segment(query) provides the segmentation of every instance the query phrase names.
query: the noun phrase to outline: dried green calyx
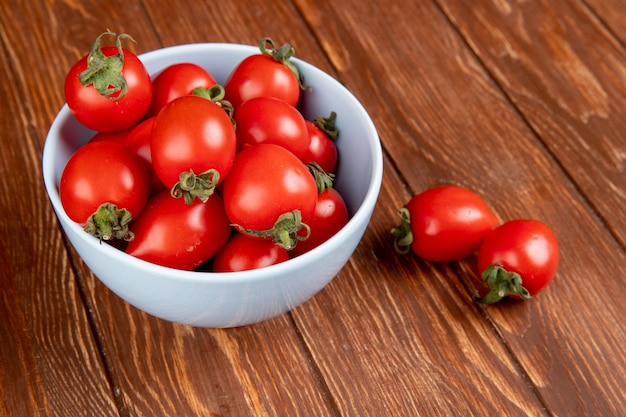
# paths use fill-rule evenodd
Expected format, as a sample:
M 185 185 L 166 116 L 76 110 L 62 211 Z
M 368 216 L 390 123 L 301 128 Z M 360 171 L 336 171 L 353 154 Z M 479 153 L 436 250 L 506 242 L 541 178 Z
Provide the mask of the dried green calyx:
M 118 100 L 124 97 L 128 90 L 127 82 L 123 75 L 122 71 L 124 64 L 124 53 L 120 42 L 124 39 L 129 39 L 135 42 L 129 34 L 121 34 L 118 36 L 112 32 L 108 31 L 99 35 L 96 39 L 87 58 L 87 68 L 78 75 L 79 81 L 85 86 L 93 85 L 94 87 L 101 95 L 110 100 Z M 118 50 L 118 54 L 110 56 L 106 56 L 102 51 L 101 44 L 102 37 L 106 35 L 116 36 L 116 46 Z

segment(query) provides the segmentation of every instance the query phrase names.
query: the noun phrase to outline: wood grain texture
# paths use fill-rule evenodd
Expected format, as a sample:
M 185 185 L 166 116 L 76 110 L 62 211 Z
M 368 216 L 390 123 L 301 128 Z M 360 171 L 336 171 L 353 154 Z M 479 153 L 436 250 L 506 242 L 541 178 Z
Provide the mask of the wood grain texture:
M 626 149 L 626 86 L 622 80 L 626 70 L 626 51 L 581 3 L 566 1 L 536 1 L 519 4 L 512 2 L 489 3 L 485 2 L 469 7 L 464 1 L 444 0 L 442 6 L 461 32 L 477 56 L 487 67 L 498 83 L 567 174 L 589 199 L 594 208 L 611 229 L 622 246 L 626 247 L 626 216 L 615 216 L 626 204 L 626 176 L 624 172 Z M 623 11 L 616 7 L 614 15 L 623 16 Z
M 503 220 L 518 217 L 536 217 L 553 226 L 562 244 L 563 262 L 555 284 L 535 303 L 485 309 L 513 354 L 532 381 L 542 402 L 556 415 L 590 415 L 596 412 L 613 415 L 625 406 L 624 392 L 620 392 L 620 381 L 626 370 L 621 349 L 626 336 L 622 321 L 624 306 L 618 303 L 605 304 L 625 283 L 624 268 L 626 261 L 623 250 L 604 229 L 591 210 L 577 198 L 576 188 L 544 149 L 545 140 L 532 130 L 489 75 L 503 71 L 495 62 L 486 72 L 470 51 L 464 48 L 464 41 L 449 30 L 448 21 L 470 28 L 472 14 L 459 12 L 453 20 L 431 8 L 406 4 L 401 13 L 371 4 L 366 7 L 359 3 L 343 2 L 340 8 L 333 4 L 309 3 L 303 1 L 304 15 L 313 15 L 312 21 L 328 22 L 322 17 L 334 15 L 344 24 L 331 27 L 324 23 L 322 44 L 332 45 L 340 39 L 350 56 L 335 59 L 349 88 L 355 91 L 370 91 L 377 87 L 376 94 L 361 97 L 374 117 L 384 145 L 414 193 L 439 183 L 459 183 L 483 193 Z M 576 387 L 586 385 L 574 399 L 555 388 L 555 380 Z M 363 64 L 351 56 L 374 56 L 374 64 L 367 69 L 364 77 L 353 76 Z M 460 278 L 470 283 L 475 275 L 469 262 L 461 267 Z M 406 49 L 372 46 L 391 45 L 408 32 L 413 38 L 404 42 Z M 588 166 L 578 159 L 567 161 L 583 170 Z M 534 89 L 532 80 L 519 78 L 518 83 Z M 379 97 L 403 97 L 395 105 Z M 594 340 L 592 357 L 587 356 L 588 340 Z M 538 103 L 529 113 L 540 113 L 545 106 Z M 608 140 L 619 149 L 620 135 Z M 611 213 L 623 211 L 615 199 Z M 613 229 L 617 230 L 622 219 L 613 217 Z M 614 277 L 599 283 L 588 277 Z M 618 109 L 623 96 L 609 102 Z M 602 179 L 602 173 L 594 171 L 586 175 Z M 370 31 L 357 31 L 357 24 L 369 27 Z M 577 333 L 572 331 L 583 323 L 590 323 Z M 525 71 L 518 66 L 511 79 Z M 358 9 L 360 18 L 349 26 Z M 428 23 L 413 28 L 415 20 Z M 547 58 L 542 66 L 551 69 Z M 380 257 L 384 263 L 390 257 Z M 597 374 L 598 368 L 607 370 Z
M 0 94 L 4 99 L 0 121 L 1 143 L 0 156 L 0 212 L 0 261 L 2 271 L 0 275 L 0 414 L 4 416 L 21 416 L 114 415 L 117 409 L 109 384 L 75 281 L 75 276 L 69 267 L 67 252 L 43 188 L 40 169 L 42 144 L 51 118 L 56 112 L 52 105 L 56 93 L 41 93 L 41 85 L 52 85 L 47 72 L 26 72 L 38 63 L 30 60 L 46 46 L 31 37 L 33 55 L 25 54 L 20 38 L 15 37 L 22 18 L 19 9 L 11 9 L 3 2 L 0 13 Z M 32 13 L 28 15 L 36 24 L 44 19 L 42 14 Z

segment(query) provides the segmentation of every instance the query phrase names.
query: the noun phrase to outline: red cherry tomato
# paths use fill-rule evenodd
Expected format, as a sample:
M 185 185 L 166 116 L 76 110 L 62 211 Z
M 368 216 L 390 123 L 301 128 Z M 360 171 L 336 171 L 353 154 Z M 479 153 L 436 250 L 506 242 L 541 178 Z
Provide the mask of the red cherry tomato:
M 282 146 L 292 152 L 299 158 L 303 157 L 309 146 L 310 140 L 305 119 L 297 109 L 284 101 L 270 97 L 257 97 L 246 101 L 240 105 L 235 114 L 237 142 L 239 151 L 246 145 L 254 145 L 262 143 L 270 143 Z
M 232 272 L 256 269 L 276 264 L 288 260 L 289 256 L 287 250 L 277 245 L 272 240 L 265 240 L 255 239 L 240 233 L 235 233 L 228 242 L 215 256 L 213 260 L 213 272 Z
M 154 194 L 165 189 L 165 187 L 159 178 L 154 169 L 152 162 L 151 150 L 152 132 L 152 128 L 155 121 L 155 117 L 150 117 L 141 122 L 128 133 L 124 143 L 140 157 L 144 160 L 150 177 L 150 193 Z
M 131 128 L 143 118 L 150 105 L 152 94 L 152 82 L 146 68 L 136 55 L 120 46 L 119 42 L 126 35 L 119 35 L 118 40 L 118 47 L 109 46 L 100 48 L 100 40 L 103 35 L 112 33 L 106 32 L 97 38 L 92 48 L 92 52 L 77 62 L 69 71 L 65 79 L 64 92 L 69 109 L 79 122 L 93 130 L 103 132 L 119 131 Z M 95 64 L 89 64 L 90 56 L 100 62 L 105 62 L 108 67 L 104 70 L 94 71 Z M 80 81 L 84 76 L 85 85 Z M 118 70 L 123 61 L 123 66 Z
M 306 123 L 310 141 L 307 149 L 301 159 L 306 164 L 313 162 L 317 163 L 326 173 L 334 173 L 337 163 L 338 157 L 338 151 L 334 142 L 325 132 L 312 122 L 307 120 Z
M 468 189 L 456 186 L 440 186 L 423 192 L 413 197 L 399 213 L 403 220 L 401 225 L 392 231 L 396 239 L 395 243 L 397 251 L 404 253 L 411 249 L 419 256 L 427 260 L 439 262 L 446 262 L 458 260 L 468 257 L 476 252 L 486 235 L 498 225 L 498 219 L 480 196 Z
M 156 117 L 152 130 L 151 153 L 152 163 L 156 173 L 164 185 L 170 189 L 179 183 L 181 174 L 192 172 L 197 176 L 210 171 L 220 174 L 216 182 L 214 174 L 210 174 L 208 195 L 213 192 L 214 187 L 226 177 L 232 166 L 236 150 L 236 137 L 234 127 L 228 114 L 217 104 L 207 99 L 196 96 L 184 96 L 176 99 L 165 106 Z M 197 196 L 203 198 L 201 193 Z
M 242 60 L 230 74 L 224 86 L 226 93 L 226 100 L 230 101 L 236 110 L 245 100 L 256 97 L 265 96 L 273 97 L 283 100 L 295 107 L 298 102 L 300 94 L 300 82 L 296 67 L 289 61 L 294 52 L 293 48 L 287 44 L 275 50 L 272 41 L 266 38 L 260 42 L 261 54 L 252 55 Z M 270 49 L 266 48 L 269 43 Z
M 135 237 L 128 245 L 126 249 L 127 253 L 138 258 L 160 265 L 181 270 L 192 270 L 198 267 L 212 257 L 227 242 L 230 235 L 230 224 L 225 212 L 223 202 L 219 195 L 214 195 L 204 203 L 196 199 L 191 204 L 187 204 L 181 199 L 172 198 L 167 190 L 152 197 L 147 204 L 142 215 L 133 222 L 131 229 Z
M 156 115 L 166 104 L 179 97 L 192 94 L 193 90 L 198 87 L 207 89 L 217 84 L 212 75 L 205 69 L 197 64 L 185 62 L 170 65 L 154 77 L 153 84 L 153 91 L 151 104 L 147 114 L 148 117 Z
M 338 191 L 333 188 L 328 188 L 319 194 L 314 215 L 308 224 L 310 228 L 310 234 L 308 239 L 299 242 L 289 253 L 290 257 L 294 257 L 302 254 L 318 246 L 327 240 L 339 231 L 349 220 L 347 207 L 342 197 Z
M 148 174 L 143 161 L 123 144 L 115 141 L 94 141 L 84 145 L 71 156 L 62 173 L 59 188 L 60 198 L 64 209 L 70 218 L 81 225 L 85 225 L 96 212 L 106 203 L 112 204 L 119 210 L 126 209 L 130 215 L 129 221 L 140 215 L 147 201 L 149 188 Z M 116 225 L 109 222 L 116 221 L 107 216 L 107 219 L 98 220 L 94 226 L 95 230 L 89 232 L 96 236 L 106 240 L 112 237 L 108 227 Z M 121 235 L 113 235 L 113 237 L 126 238 L 126 232 L 121 230 Z
M 293 216 L 281 224 L 288 229 L 284 231 L 292 238 L 313 215 L 318 197 L 316 182 L 307 167 L 292 153 L 277 145 L 269 144 L 261 144 L 249 147 L 238 153 L 232 168 L 223 185 L 223 195 L 227 213 L 232 223 L 244 233 L 266 238 L 272 238 L 287 249 L 291 249 L 297 242 L 286 238 L 286 235 L 275 229 L 275 224 L 282 215 Z M 258 234 L 264 231 L 273 231 L 277 234 Z
M 560 257 L 559 245 L 556 237 L 550 227 L 541 221 L 530 219 L 518 219 L 504 223 L 487 235 L 479 249 L 477 259 L 477 269 L 483 273 L 483 277 L 490 286 L 491 292 L 480 300 L 486 303 L 495 302 L 508 295 L 517 298 L 528 298 L 535 295 L 541 291 L 553 280 L 558 268 Z

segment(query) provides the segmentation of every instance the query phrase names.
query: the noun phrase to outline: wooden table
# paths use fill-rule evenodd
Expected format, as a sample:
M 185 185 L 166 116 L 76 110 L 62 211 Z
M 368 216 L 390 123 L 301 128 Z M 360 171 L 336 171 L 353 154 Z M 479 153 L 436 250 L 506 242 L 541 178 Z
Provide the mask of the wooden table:
M 0 3 L 0 136 L 0 271 L 0 416 L 626 416 L 626 306 L 623 293 L 626 288 L 626 10 L 622 0 L 531 0 L 315 1 L 257 2 L 129 0 L 97 1 L 7 0 Z M 97 35 L 106 29 L 129 33 L 138 41 L 128 47 L 139 53 L 174 45 L 199 42 L 230 42 L 256 45 L 264 35 L 295 46 L 297 55 L 337 77 L 364 103 L 378 129 L 385 153 L 385 180 L 371 224 L 352 259 L 330 285 L 308 302 L 290 312 L 257 325 L 231 329 L 204 329 L 177 325 L 148 316 L 115 297 L 84 266 L 62 234 L 45 193 L 41 173 L 41 152 L 48 128 L 64 101 L 62 84 L 67 69 L 86 52 Z M 529 216 L 547 222 L 561 242 L 562 264 L 552 285 L 532 301 L 483 306 L 472 301 L 478 286 L 472 259 L 443 265 L 395 254 L 389 230 L 397 224 L 396 211 L 411 195 L 440 184 L 458 184 L 475 190 L 489 202 L 502 220 Z

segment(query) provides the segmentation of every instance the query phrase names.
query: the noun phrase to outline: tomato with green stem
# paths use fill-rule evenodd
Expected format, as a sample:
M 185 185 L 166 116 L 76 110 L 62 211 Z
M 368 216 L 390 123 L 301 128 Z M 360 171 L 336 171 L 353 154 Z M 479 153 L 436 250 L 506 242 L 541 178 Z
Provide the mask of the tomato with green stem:
M 308 168 L 292 153 L 280 146 L 272 144 L 259 144 L 247 148 L 237 154 L 231 170 L 224 182 L 222 192 L 228 217 L 240 232 L 259 238 L 271 239 L 289 251 L 300 241 L 308 237 L 306 222 L 313 216 L 318 196 L 316 183 Z
M 141 213 L 148 199 L 149 185 L 148 173 L 143 161 L 123 144 L 117 141 L 100 140 L 87 143 L 78 149 L 69 159 L 61 175 L 59 189 L 60 199 L 66 214 L 74 221 L 84 226 L 87 232 L 103 240 L 117 238 L 129 240 L 133 237 L 128 232 L 129 223 Z
M 296 51 L 288 43 L 276 48 L 273 41 L 269 38 L 263 38 L 259 44 L 260 54 L 255 54 L 245 58 L 233 69 L 224 85 L 226 92 L 226 98 L 236 110 L 244 101 L 252 98 L 262 96 L 274 97 L 285 101 L 295 107 L 299 100 L 302 83 L 302 79 L 298 67 L 290 60 Z
M 236 134 L 230 115 L 219 105 L 211 100 L 194 95 L 190 95 L 177 98 L 165 106 L 156 117 L 152 130 L 152 138 L 150 146 L 151 159 L 154 170 L 163 184 L 172 191 L 172 195 L 184 197 L 185 201 L 190 202 L 196 197 L 205 202 L 214 192 L 216 188 L 228 174 L 232 166 L 236 151 Z
M 411 250 L 417 255 L 429 261 L 442 262 L 448 262 L 463 259 L 473 254 L 477 251 L 486 235 L 498 225 L 499 221 L 484 200 L 477 194 L 469 189 L 457 186 L 448 185 L 436 187 L 417 194 L 402 208 L 397 212 L 402 220 L 400 225 L 392 230 L 396 250 L 400 253 L 406 253 Z
M 325 172 L 330 173 L 335 171 L 338 159 L 338 151 L 335 142 L 338 138 L 339 132 L 335 124 L 336 113 L 332 111 L 329 117 L 320 117 L 316 118 L 312 121 L 307 120 L 306 122 L 309 139 L 309 145 L 301 159 L 306 164 L 313 162 L 317 163 Z
M 558 241 L 554 233 L 550 227 L 541 221 L 533 219 L 516 219 L 504 223 L 488 234 L 481 245 L 477 257 L 477 267 L 490 289 L 488 293 L 478 300 L 484 303 L 494 303 L 507 296 L 515 298 L 528 299 L 537 294 L 550 284 L 556 274 L 560 259 L 560 251 Z
M 152 82 L 149 74 L 140 59 L 135 54 L 121 47 L 122 39 L 133 39 L 127 34 L 117 35 L 111 32 L 103 32 L 95 41 L 89 54 L 81 59 L 69 70 L 65 80 L 64 93 L 68 107 L 77 120 L 90 129 L 101 132 L 119 131 L 131 128 L 143 118 L 149 108 L 152 97 Z M 101 46 L 101 40 L 104 35 L 116 36 L 116 46 Z

